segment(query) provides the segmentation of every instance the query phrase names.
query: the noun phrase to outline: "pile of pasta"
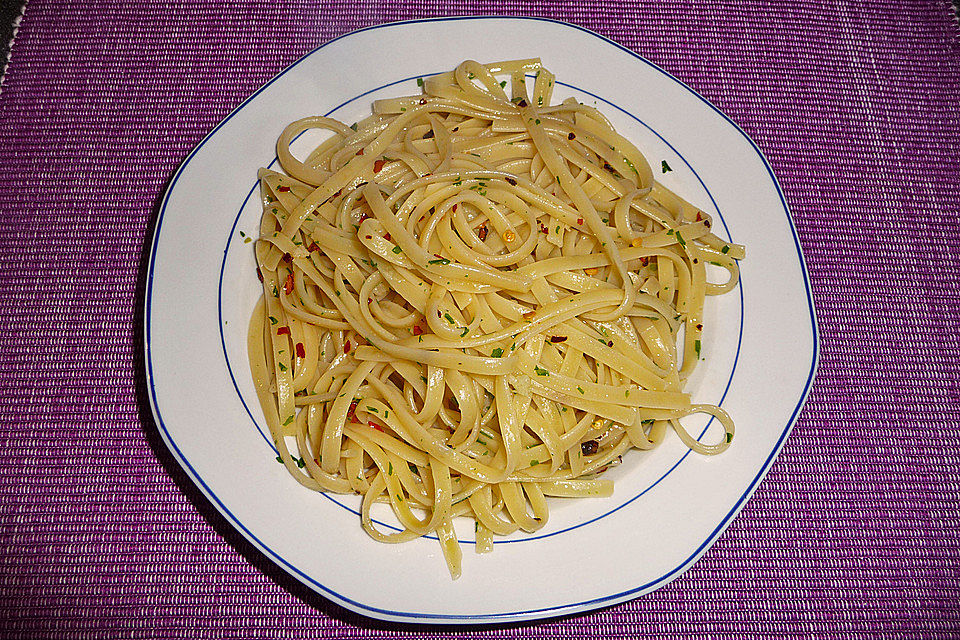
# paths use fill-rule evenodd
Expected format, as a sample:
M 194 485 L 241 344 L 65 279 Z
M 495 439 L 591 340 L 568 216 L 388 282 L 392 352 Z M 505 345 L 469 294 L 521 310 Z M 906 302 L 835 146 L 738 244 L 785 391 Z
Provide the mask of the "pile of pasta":
M 656 182 L 646 158 L 595 109 L 570 98 L 553 104 L 554 76 L 535 59 L 488 64 L 466 61 L 450 72 L 419 80 L 420 95 L 375 101 L 371 116 L 351 126 L 327 117 L 308 117 L 288 125 L 276 145 L 281 171 L 260 170 L 263 216 L 255 251 L 263 292 L 249 326 L 249 356 L 253 378 L 280 460 L 299 483 L 315 491 L 362 494 L 361 525 L 374 539 L 393 544 L 426 535 L 437 536 L 453 578 L 460 576 L 462 555 L 453 523 L 460 517 L 472 519 L 477 553 L 492 550 L 494 537 L 542 529 L 548 521 L 548 498 L 609 497 L 614 487 L 602 474 L 631 449 L 654 449 L 671 431 L 696 452 L 715 455 L 730 445 L 734 421 L 717 405 L 694 404 L 682 388 L 700 359 L 705 296 L 726 293 L 736 286 L 743 249 L 712 234 L 712 217 Z M 716 417 L 726 433 L 716 444 L 701 444 L 679 422 L 699 411 Z M 327 130 L 330 136 L 301 160 L 291 152 L 291 142 L 309 129 Z M 388 503 L 396 520 L 392 527 L 375 522 L 371 510 L 376 503 Z M 707 262 L 730 274 L 724 283 L 707 282 Z

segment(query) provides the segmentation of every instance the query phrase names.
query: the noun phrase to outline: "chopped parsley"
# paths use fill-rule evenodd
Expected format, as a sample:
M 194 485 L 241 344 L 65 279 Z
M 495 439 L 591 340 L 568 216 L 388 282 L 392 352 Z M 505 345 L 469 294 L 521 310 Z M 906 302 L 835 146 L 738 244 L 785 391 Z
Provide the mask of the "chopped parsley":
M 503 353 L 503 349 L 498 347 L 494 349 L 491 353 L 491 357 L 499 358 L 502 357 Z
M 451 261 L 448 259 L 443 258 L 439 259 L 433 260 L 428 261 L 428 264 L 430 264 L 449 265 Z
M 286 426 L 290 424 L 294 419 L 294 415 L 292 413 L 286 420 L 283 424 L 283 426 Z
M 271 316 L 269 316 L 269 320 L 271 321 L 271 324 L 275 325 L 279 322 L 278 321 L 275 317 Z
M 694 346 L 696 354 L 699 358 L 701 351 L 701 341 L 699 340 L 695 340 Z
M 400 254 L 403 252 L 402 251 L 401 247 L 397 246 L 395 246 L 392 250 L 393 253 L 396 254 Z
M 671 167 L 668 164 L 666 160 L 663 160 L 661 164 L 662 172 L 662 173 L 666 173 L 672 171 Z
M 417 78 L 417 84 L 419 87 L 423 87 L 424 85 L 424 80 L 421 78 Z
M 455 324 L 455 320 L 453 318 L 449 313 L 445 312 L 444 312 L 443 316 L 449 323 L 454 324 Z
M 729 443 L 731 442 L 733 438 L 733 434 L 728 432 L 726 434 L 726 442 Z
M 549 372 L 547 370 L 543 369 L 538 366 L 535 366 L 535 373 L 539 376 L 549 376 Z
M 726 254 L 730 251 L 730 247 L 728 245 L 724 245 L 721 250 L 721 253 Z
M 585 393 L 584 389 L 580 386 L 577 386 L 577 390 L 578 390 L 580 394 L 584 394 Z

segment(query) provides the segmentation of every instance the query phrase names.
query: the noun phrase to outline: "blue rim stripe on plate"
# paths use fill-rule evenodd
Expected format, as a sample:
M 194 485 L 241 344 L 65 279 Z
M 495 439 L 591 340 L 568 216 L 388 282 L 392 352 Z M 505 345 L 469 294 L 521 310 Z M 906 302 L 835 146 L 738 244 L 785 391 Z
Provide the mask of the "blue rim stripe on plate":
M 679 79 L 633 51 L 601 35 L 579 26 L 544 18 L 487 16 L 483 17 L 447 17 L 420 19 L 370 26 L 335 38 L 310 51 L 285 69 L 246 99 L 209 133 L 190 153 L 177 170 L 165 194 L 157 219 L 148 267 L 144 321 L 144 343 L 147 381 L 152 408 L 159 430 L 173 453 L 201 490 L 251 543 L 297 578 L 318 592 L 353 611 L 398 621 L 450 623 L 463 622 L 484 623 L 503 622 L 581 612 L 627 600 L 668 582 L 694 563 L 729 524 L 766 474 L 791 431 L 811 387 L 819 357 L 819 336 L 808 273 L 797 233 L 782 190 L 768 162 L 752 139 L 731 119 Z M 694 552 L 675 568 L 656 579 L 631 589 L 583 601 L 529 610 L 470 615 L 454 615 L 404 612 L 372 607 L 338 594 L 303 573 L 265 545 L 230 512 L 188 462 L 168 431 L 162 417 L 153 378 L 153 361 L 151 349 L 151 316 L 155 260 L 165 212 L 172 191 L 189 162 L 208 140 L 239 111 L 264 90 L 317 51 L 341 39 L 367 31 L 421 23 L 465 20 L 525 20 L 552 23 L 586 33 L 624 52 L 683 87 L 737 130 L 758 155 L 777 191 L 799 258 L 811 323 L 812 345 L 811 363 L 807 379 L 789 419 L 775 445 L 753 480 L 727 514 Z

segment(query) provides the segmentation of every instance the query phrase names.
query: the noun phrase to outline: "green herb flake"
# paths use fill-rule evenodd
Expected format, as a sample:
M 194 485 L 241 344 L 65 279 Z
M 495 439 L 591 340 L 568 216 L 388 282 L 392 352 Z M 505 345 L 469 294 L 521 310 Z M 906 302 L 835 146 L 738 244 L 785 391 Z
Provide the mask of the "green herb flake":
M 283 462 L 283 460 L 281 456 L 279 454 L 276 458 L 276 460 L 277 462 L 282 464 Z
M 663 160 L 661 164 L 662 172 L 662 173 L 666 173 L 672 171 L 671 167 L 668 164 L 666 160 Z
M 721 253 L 726 254 L 730 251 L 730 247 L 728 245 L 724 245 L 721 250 Z
M 463 337 L 469 332 L 469 328 L 464 326 L 460 336 Z
M 417 82 L 418 87 L 422 87 L 424 86 L 424 82 L 423 78 L 417 78 L 416 82 Z
M 540 119 L 536 119 L 535 122 L 535 124 L 539 125 L 541 123 Z
M 392 250 L 393 253 L 396 254 L 400 254 L 403 252 L 402 251 L 401 247 L 397 246 L 395 246 Z
M 653 419 L 645 419 L 641 421 L 641 424 L 646 425 L 651 425 L 653 424 L 655 420 Z
M 283 426 L 286 426 L 290 424 L 294 419 L 295 417 L 292 413 L 286 420 L 283 424 Z
M 358 129 L 358 125 L 357 123 L 353 123 L 350 127 L 352 130 L 357 131 Z
M 246 237 L 244 232 L 243 231 L 239 231 L 240 238 L 241 237 Z
M 499 83 L 501 87 L 501 88 L 505 88 L 505 87 L 507 83 L 506 81 L 503 81 Z
M 584 389 L 580 386 L 577 386 L 577 389 L 580 394 L 584 394 L 585 393 Z
M 540 461 L 535 459 L 531 461 L 530 464 L 531 467 L 536 466 L 540 464 Z
M 538 366 L 535 366 L 535 373 L 539 376 L 549 376 L 549 372 L 547 370 L 543 369 Z
M 695 340 L 694 346 L 696 354 L 699 358 L 701 351 L 701 341 L 699 340 Z
M 453 318 L 449 313 L 445 312 L 444 312 L 443 316 L 449 323 L 454 324 L 455 324 L 455 320 Z
M 726 434 L 726 442 L 728 443 L 732 442 L 733 436 L 733 434 L 728 432 Z
M 367 406 L 366 407 L 367 412 L 378 413 L 377 409 L 375 407 Z
M 279 368 L 281 372 L 285 372 L 289 369 L 288 368 L 285 364 L 281 363 L 278 363 Z
M 686 243 L 684 239 L 683 239 L 679 230 L 678 230 L 675 235 L 677 240 L 682 247 L 686 247 Z
M 388 475 L 393 475 L 393 469 L 392 462 L 388 462 Z
M 278 322 L 278 321 L 275 317 L 271 316 L 269 316 L 269 320 L 270 320 L 272 325 L 276 325 Z
M 428 264 L 430 264 L 449 265 L 451 261 L 449 259 L 441 258 L 442 259 L 432 260 L 428 261 Z
M 491 357 L 498 358 L 502 357 L 503 353 L 503 349 L 498 347 L 494 349 L 491 353 Z

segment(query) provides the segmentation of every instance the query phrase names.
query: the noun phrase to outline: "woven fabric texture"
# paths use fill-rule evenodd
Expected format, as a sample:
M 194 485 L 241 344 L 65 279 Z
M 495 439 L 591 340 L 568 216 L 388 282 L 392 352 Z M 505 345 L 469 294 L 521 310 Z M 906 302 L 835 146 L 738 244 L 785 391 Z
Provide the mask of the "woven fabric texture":
M 950 2 L 850 1 L 741 2 L 732 0 L 682 2 L 367 2 L 64 2 L 29 0 L 0 92 L 0 515 L 0 636 L 14 638 L 371 638 L 469 635 L 463 630 L 400 627 L 359 618 L 304 590 L 253 551 L 199 500 L 160 442 L 145 399 L 139 326 L 142 319 L 144 250 L 158 201 L 175 168 L 197 142 L 251 92 L 310 49 L 348 31 L 382 22 L 455 13 L 535 15 L 564 20 L 597 31 L 662 66 L 723 110 L 757 142 L 782 182 L 806 254 L 820 324 L 821 358 L 817 381 L 792 436 L 758 492 L 712 549 L 686 574 L 658 592 L 589 615 L 468 632 L 478 637 L 877 638 L 960 638 L 960 36 Z

